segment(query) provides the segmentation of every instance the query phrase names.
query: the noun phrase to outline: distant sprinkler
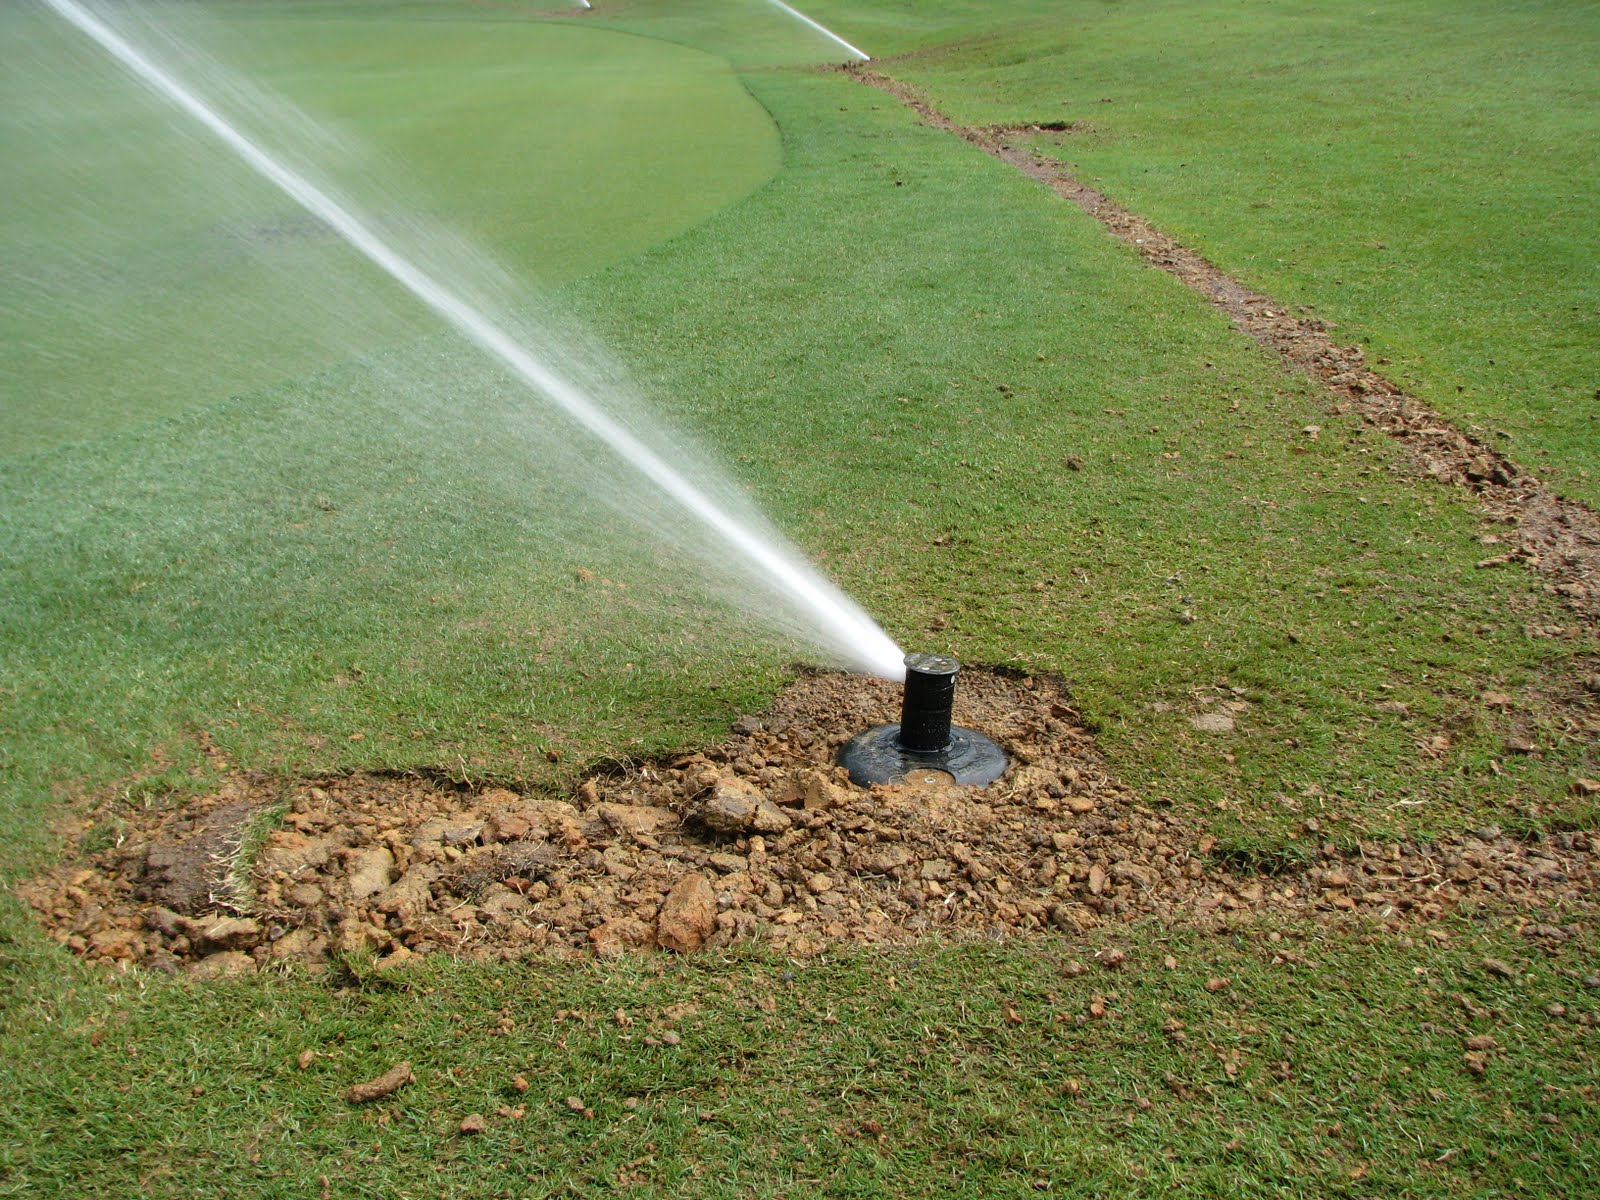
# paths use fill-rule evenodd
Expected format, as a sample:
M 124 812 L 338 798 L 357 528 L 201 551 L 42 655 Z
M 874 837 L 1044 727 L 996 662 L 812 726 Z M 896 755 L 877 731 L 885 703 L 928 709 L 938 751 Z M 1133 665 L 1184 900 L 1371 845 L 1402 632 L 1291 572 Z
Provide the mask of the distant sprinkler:
M 958 784 L 985 786 L 1002 776 L 1010 762 L 1002 747 L 980 732 L 952 725 L 955 679 L 961 664 L 947 655 L 920 653 L 905 656 L 906 675 L 900 722 L 878 726 L 855 737 L 841 749 L 838 760 L 847 770 L 853 783 L 864 786 L 899 782 L 918 772 L 938 772 L 949 776 Z

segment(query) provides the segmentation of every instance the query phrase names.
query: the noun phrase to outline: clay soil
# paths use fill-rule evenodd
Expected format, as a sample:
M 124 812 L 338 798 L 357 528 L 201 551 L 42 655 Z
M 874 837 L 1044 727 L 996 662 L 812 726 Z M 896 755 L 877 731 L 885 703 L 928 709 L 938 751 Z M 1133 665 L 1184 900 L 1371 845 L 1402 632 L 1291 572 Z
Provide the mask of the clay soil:
M 989 937 L 1034 931 L 1061 937 L 1145 916 L 1218 925 L 1270 912 L 1401 927 L 1429 924 L 1461 908 L 1499 910 L 1551 950 L 1581 931 L 1600 873 L 1600 834 L 1563 833 L 1538 841 L 1516 841 L 1493 827 L 1430 843 L 1326 844 L 1292 869 L 1265 876 L 1229 866 L 1206 833 L 1145 804 L 1113 778 L 1057 681 L 966 670 L 955 719 L 998 739 L 1014 758 L 1008 774 L 986 789 L 960 787 L 937 775 L 869 789 L 853 786 L 832 760 L 845 739 L 897 716 L 898 688 L 844 674 L 805 674 L 763 716 L 740 718 L 726 740 L 694 754 L 594 773 L 565 798 L 465 787 L 420 776 L 355 775 L 309 780 L 235 776 L 211 795 L 149 811 L 111 800 L 69 833 L 68 862 L 21 889 L 55 938 L 93 962 L 204 975 L 375 961 L 383 968 L 428 953 L 480 958 L 700 951 L 758 938 L 803 956 L 840 942 L 901 943 L 932 932 Z M 1220 692 L 1199 719 L 1224 717 L 1240 701 Z M 117 829 L 116 844 L 89 851 Z

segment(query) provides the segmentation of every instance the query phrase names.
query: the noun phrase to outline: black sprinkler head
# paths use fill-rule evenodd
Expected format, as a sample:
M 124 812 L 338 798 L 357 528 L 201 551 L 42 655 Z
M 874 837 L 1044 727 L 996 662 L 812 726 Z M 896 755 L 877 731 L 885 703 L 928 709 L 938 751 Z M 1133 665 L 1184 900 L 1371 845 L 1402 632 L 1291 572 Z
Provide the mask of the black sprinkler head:
M 907 670 L 900 722 L 879 726 L 856 736 L 841 749 L 839 759 L 854 783 L 861 786 L 898 782 L 916 771 L 942 772 L 952 777 L 957 784 L 984 786 L 999 778 L 1009 764 L 1007 755 L 995 741 L 973 730 L 952 725 L 955 678 L 961 667 L 957 659 L 937 653 L 908 654 L 904 661 Z

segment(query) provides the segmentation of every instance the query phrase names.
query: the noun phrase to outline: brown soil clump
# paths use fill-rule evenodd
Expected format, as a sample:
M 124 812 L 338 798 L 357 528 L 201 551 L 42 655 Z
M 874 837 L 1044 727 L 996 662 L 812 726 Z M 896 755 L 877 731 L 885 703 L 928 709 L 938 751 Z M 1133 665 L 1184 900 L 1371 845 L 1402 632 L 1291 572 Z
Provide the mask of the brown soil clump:
M 344 1095 L 349 1103 L 365 1103 L 390 1095 L 415 1079 L 409 1061 L 404 1061 L 372 1080 L 351 1086 Z
M 869 68 L 853 64 L 842 69 L 855 78 L 900 100 L 932 126 L 953 133 L 1042 183 L 1101 222 L 1108 231 L 1137 250 L 1146 262 L 1177 277 L 1227 316 L 1236 327 L 1279 356 L 1284 366 L 1318 379 L 1329 389 L 1334 413 L 1352 412 L 1398 440 L 1414 473 L 1472 491 L 1492 519 L 1509 527 L 1501 549 L 1478 564 L 1485 569 L 1519 562 L 1541 574 L 1549 591 L 1582 617 L 1582 628 L 1533 630 L 1538 636 L 1575 636 L 1600 624 L 1600 513 L 1555 491 L 1481 440 L 1454 427 L 1449 420 L 1368 367 L 1361 346 L 1340 346 L 1330 335 L 1329 326 L 1318 318 L 1292 315 L 1281 304 L 1244 286 L 1151 224 L 1075 178 L 1065 165 L 1013 142 L 1049 130 L 1081 131 L 1079 126 L 1058 124 L 964 128 L 942 114 L 906 85 Z
M 499 959 L 554 953 L 612 956 L 665 948 L 684 954 L 754 936 L 806 955 L 837 941 L 900 943 L 932 930 L 990 937 L 1031 930 L 1078 931 L 1148 915 L 1204 922 L 1264 909 L 1338 918 L 1353 912 L 1396 924 L 1435 919 L 1465 904 L 1505 902 L 1530 922 L 1529 933 L 1553 946 L 1571 935 L 1562 911 L 1591 902 L 1600 869 L 1600 834 L 1565 834 L 1525 844 L 1488 828 L 1432 844 L 1364 843 L 1351 853 L 1327 844 L 1296 869 L 1265 877 L 1218 862 L 1213 838 L 1145 804 L 1114 780 L 1057 681 L 966 671 L 955 718 L 996 738 L 1014 758 L 1008 774 L 985 790 L 930 779 L 867 790 L 850 785 L 833 758 L 848 737 L 897 715 L 897 687 L 842 674 L 805 675 L 780 695 L 764 718 L 742 717 L 728 740 L 697 753 L 591 776 L 566 800 L 365 773 L 298 784 L 240 780 L 171 812 L 114 815 L 128 825 L 123 843 L 62 867 L 21 889 L 57 939 L 91 960 L 213 976 L 373 954 L 383 965 L 430 953 Z M 248 895 L 179 910 L 148 864 L 287 800 L 248 871 Z
M 132 890 L 135 897 L 185 915 L 196 916 L 226 902 L 230 888 L 230 873 L 246 824 L 259 805 L 259 799 L 247 794 L 221 803 L 190 818 L 176 820 L 163 830 L 163 836 L 126 861 L 137 871 Z

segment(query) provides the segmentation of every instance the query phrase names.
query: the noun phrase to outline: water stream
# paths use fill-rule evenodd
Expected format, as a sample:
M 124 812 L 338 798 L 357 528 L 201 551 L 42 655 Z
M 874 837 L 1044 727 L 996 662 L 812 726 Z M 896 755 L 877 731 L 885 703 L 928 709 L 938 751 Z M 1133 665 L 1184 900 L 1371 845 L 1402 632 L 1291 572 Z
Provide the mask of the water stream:
M 904 676 L 903 653 L 868 615 L 773 532 L 731 510 L 710 490 L 606 410 L 601 399 L 551 365 L 555 348 L 530 345 L 438 271 L 424 267 L 396 247 L 354 206 L 245 132 L 152 53 L 75 0 L 43 0 L 55 12 L 96 43 L 130 73 L 201 125 L 253 170 L 326 225 L 467 340 L 506 369 L 527 388 L 583 431 L 608 447 L 623 468 L 636 474 L 709 533 L 722 551 L 763 579 L 789 619 L 784 624 L 809 630 L 808 641 L 845 664 L 896 681 Z

